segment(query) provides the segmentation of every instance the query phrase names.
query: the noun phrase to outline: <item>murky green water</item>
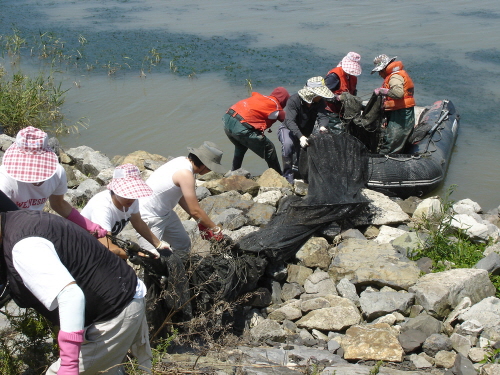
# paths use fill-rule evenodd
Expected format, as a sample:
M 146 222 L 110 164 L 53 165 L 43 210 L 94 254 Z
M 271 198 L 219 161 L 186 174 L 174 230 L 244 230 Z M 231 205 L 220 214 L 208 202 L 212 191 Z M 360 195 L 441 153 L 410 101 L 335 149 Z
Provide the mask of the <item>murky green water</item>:
M 457 0 L 438 2 L 428 0 L 415 2 L 375 0 L 343 1 L 239 1 L 213 0 L 209 2 L 152 0 L 61 1 L 0 0 L 0 35 L 11 35 L 14 27 L 26 40 L 21 65 L 24 69 L 58 70 L 56 75 L 69 90 L 64 108 L 67 118 L 73 121 L 85 116 L 91 125 L 88 129 L 62 139 L 63 146 L 69 147 L 85 144 L 110 156 L 126 154 L 139 149 L 171 156 L 186 154 L 186 146 L 197 146 L 205 139 L 215 141 L 225 150 L 224 163 L 229 169 L 233 148 L 223 133 L 220 118 L 229 106 L 248 95 L 248 80 L 256 91 L 268 93 L 277 85 L 285 86 L 291 92 L 297 91 L 310 76 L 325 75 L 349 50 L 362 54 L 363 73 L 359 78 L 358 92 L 366 98 L 381 82 L 378 76 L 369 74 L 372 59 L 379 54 L 398 55 L 415 81 L 417 105 L 429 105 L 437 99 L 451 99 L 462 114 L 462 126 L 444 188 L 452 184 L 459 185 L 452 197 L 456 200 L 467 197 L 477 201 L 486 209 L 498 206 L 497 187 L 499 183 L 497 145 L 500 139 L 499 113 L 500 103 L 500 52 L 497 36 L 500 32 L 500 2 L 491 0 L 476 2 Z M 249 152 L 243 165 L 256 175 L 267 167 L 262 160 Z M 279 148 L 276 131 L 269 136 Z M 42 61 L 38 57 L 45 52 L 51 55 Z

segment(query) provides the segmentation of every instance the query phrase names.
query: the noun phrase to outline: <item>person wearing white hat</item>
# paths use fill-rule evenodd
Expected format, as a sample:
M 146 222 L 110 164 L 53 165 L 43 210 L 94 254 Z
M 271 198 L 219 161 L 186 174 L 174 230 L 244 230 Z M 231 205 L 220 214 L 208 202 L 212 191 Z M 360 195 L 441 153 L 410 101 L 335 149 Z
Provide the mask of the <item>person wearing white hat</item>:
M 326 86 L 323 78 L 321 76 L 309 78 L 304 87 L 295 94 L 290 96 L 285 107 L 285 119 L 278 131 L 278 138 L 282 144 L 283 175 L 289 183 L 293 184 L 294 180 L 294 175 L 293 170 L 294 162 L 298 162 L 300 154 L 300 149 L 308 146 L 308 138 L 312 133 L 315 123 L 317 122 L 321 131 L 325 131 L 329 121 L 326 109 L 326 103 L 325 99 L 331 99 L 335 95 Z
M 170 250 L 168 244 L 158 239 L 142 219 L 139 210 L 139 198 L 147 197 L 153 194 L 153 190 L 142 180 L 139 168 L 132 164 L 124 164 L 115 168 L 111 182 L 107 185 L 107 190 L 101 192 L 92 197 L 83 209 L 81 215 L 98 224 L 114 236 L 118 235 L 128 223 L 130 221 L 134 229 L 155 248 L 150 250 L 159 258 L 158 250 Z M 128 258 L 127 254 L 124 250 L 110 242 L 107 238 L 103 238 L 99 240 L 113 252 L 124 259 Z
M 395 61 L 397 57 L 391 58 L 384 54 L 377 56 L 374 60 L 374 67 L 371 73 L 377 72 L 384 80 L 382 87 L 374 89 L 374 94 L 382 96 L 385 98 L 383 106 L 387 117 L 387 124 L 384 131 L 382 143 L 379 150 L 379 154 L 390 154 L 403 152 L 407 140 L 412 133 L 415 122 L 414 106 L 416 105 L 414 97 L 414 84 L 408 73 L 404 69 L 404 64 L 400 61 Z
M 198 148 L 188 148 L 189 153 L 187 157 L 177 157 L 158 168 L 146 181 L 153 191 L 153 195 L 139 199 L 141 217 L 157 238 L 168 243 L 173 251 L 180 251 L 189 252 L 191 247 L 191 241 L 179 218 L 173 209 L 178 204 L 192 217 L 198 222 L 203 239 L 214 239 L 218 241 L 223 239 L 221 227 L 216 225 L 199 205 L 195 189 L 195 174 L 203 175 L 211 171 L 223 174 L 227 171 L 221 164 L 222 152 L 217 145 L 211 142 L 206 141 Z M 139 235 L 139 243 L 145 250 L 152 250 L 152 245 L 143 237 Z
M 345 56 L 344 56 L 337 66 L 329 71 L 325 77 L 325 84 L 335 95 L 331 101 L 327 101 L 327 106 L 329 111 L 330 123 L 331 126 L 335 126 L 341 122 L 340 118 L 341 114 L 342 104 L 340 100 L 342 93 L 346 92 L 352 95 L 357 95 L 357 76 L 361 75 L 362 69 L 360 63 L 361 56 L 355 52 L 350 52 Z
M 82 227 L 99 238 L 104 237 L 107 231 L 98 225 L 85 218 L 63 198 L 67 190 L 67 178 L 64 168 L 59 164 L 57 155 L 48 145 L 48 137 L 46 133 L 39 129 L 29 126 L 19 131 L 14 142 L 5 152 L 0 170 L 0 189 L 21 209 L 37 210 L 42 211 L 47 200 L 49 201 L 51 207 L 55 212 Z

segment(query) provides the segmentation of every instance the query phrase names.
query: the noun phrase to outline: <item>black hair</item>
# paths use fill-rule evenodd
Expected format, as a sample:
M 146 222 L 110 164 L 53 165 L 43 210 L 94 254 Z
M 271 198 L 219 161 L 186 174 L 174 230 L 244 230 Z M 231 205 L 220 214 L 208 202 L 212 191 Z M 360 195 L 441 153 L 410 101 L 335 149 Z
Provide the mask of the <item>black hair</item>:
M 193 162 L 193 163 L 196 167 L 200 168 L 205 165 L 204 164 L 195 154 L 191 153 L 189 153 L 187 157 L 188 157 L 189 160 Z

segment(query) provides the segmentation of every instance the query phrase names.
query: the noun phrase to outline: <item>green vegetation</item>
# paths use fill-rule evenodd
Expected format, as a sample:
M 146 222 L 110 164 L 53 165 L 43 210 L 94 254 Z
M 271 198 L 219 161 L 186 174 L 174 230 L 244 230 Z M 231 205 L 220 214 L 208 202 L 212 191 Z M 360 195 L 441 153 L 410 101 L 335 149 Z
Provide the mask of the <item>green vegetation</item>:
M 38 374 L 44 372 L 46 366 L 58 358 L 58 350 L 56 346 L 49 343 L 51 338 L 54 339 L 57 333 L 53 326 L 42 316 L 32 309 L 19 309 L 19 313 L 1 312 L 7 316 L 10 326 L 2 331 L 0 335 L 0 374 Z
M 14 73 L 11 80 L 6 79 L 5 70 L 0 70 L 0 124 L 7 135 L 15 136 L 20 129 L 28 126 L 32 126 L 47 131 L 53 131 L 56 133 L 61 133 L 67 131 L 68 129 L 63 122 L 64 117 L 60 108 L 64 102 L 64 95 L 66 91 L 61 89 L 61 84 L 55 84 L 52 76 L 46 77 L 40 75 L 35 78 L 31 78 L 20 72 Z
M 433 214 L 432 216 L 424 218 L 418 223 L 417 230 L 429 234 L 428 238 L 413 255 L 412 259 L 416 260 L 423 257 L 427 257 L 433 260 L 433 272 L 440 272 L 452 268 L 472 268 L 477 262 L 483 258 L 483 252 L 489 243 L 476 243 L 471 240 L 463 230 L 458 230 L 451 225 L 455 213 L 452 206 L 455 202 L 450 200 L 450 196 L 454 190 L 456 186 L 451 186 L 448 190 L 446 194 L 441 200 L 441 211 Z M 489 275 L 497 290 L 496 295 L 500 298 L 500 276 Z

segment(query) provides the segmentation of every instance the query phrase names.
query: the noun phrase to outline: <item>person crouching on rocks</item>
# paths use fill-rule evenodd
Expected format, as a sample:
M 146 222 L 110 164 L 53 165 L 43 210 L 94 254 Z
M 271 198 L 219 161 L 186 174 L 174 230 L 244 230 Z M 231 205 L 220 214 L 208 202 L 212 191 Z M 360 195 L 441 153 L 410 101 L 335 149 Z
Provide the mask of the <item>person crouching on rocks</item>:
M 104 237 L 108 231 L 84 217 L 63 198 L 67 190 L 67 179 L 65 169 L 59 164 L 57 155 L 48 145 L 47 134 L 39 129 L 29 126 L 19 131 L 14 142 L 5 152 L 0 170 L 0 189 L 21 209 L 35 210 L 42 211 L 47 200 L 48 200 L 52 209 L 61 216 L 75 223 L 99 238 Z
M 115 168 L 111 182 L 107 185 L 107 190 L 101 192 L 92 197 L 82 211 L 81 215 L 98 224 L 103 228 L 107 230 L 109 235 L 115 236 L 119 234 L 127 224 L 130 221 L 134 229 L 154 248 L 149 250 L 159 258 L 158 250 L 170 250 L 168 244 L 158 239 L 142 219 L 139 210 L 139 198 L 147 197 L 153 194 L 153 190 L 142 180 L 139 168 L 132 164 L 124 164 Z M 123 259 L 127 259 L 127 254 L 123 249 L 112 243 L 106 237 L 99 240 L 112 251 Z
M 151 373 L 152 356 L 149 340 L 144 298 L 146 294 L 145 285 L 136 275 L 133 269 L 103 246 L 99 241 L 82 228 L 57 215 L 37 210 L 13 210 L 8 208 L 9 198 L 0 191 L 0 285 L 8 282 L 11 296 L 19 307 L 33 308 L 61 329 L 58 333 L 59 359 L 51 365 L 45 374 L 54 375 L 66 375 L 108 373 L 119 373 L 119 368 L 129 350 L 137 358 L 139 369 Z

